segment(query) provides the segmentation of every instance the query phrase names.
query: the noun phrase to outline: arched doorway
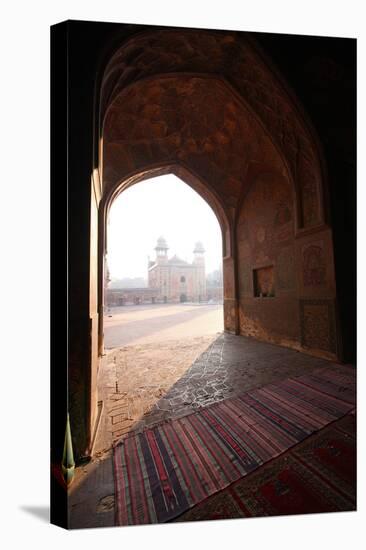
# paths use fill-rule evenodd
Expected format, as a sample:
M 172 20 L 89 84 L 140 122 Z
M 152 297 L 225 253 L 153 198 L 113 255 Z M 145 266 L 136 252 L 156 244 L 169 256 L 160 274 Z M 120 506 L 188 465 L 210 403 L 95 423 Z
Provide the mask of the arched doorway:
M 161 166 L 148 169 L 142 172 L 138 172 L 125 180 L 120 182 L 116 188 L 108 195 L 101 200 L 99 213 L 100 225 L 100 242 L 103 243 L 103 250 L 99 257 L 99 286 L 100 290 L 99 295 L 99 311 L 104 311 L 105 297 L 105 279 L 106 275 L 105 266 L 105 258 L 108 250 L 107 237 L 107 227 L 108 213 L 113 203 L 119 195 L 132 186 L 137 185 L 141 182 L 148 180 L 152 181 L 159 176 L 171 174 L 190 187 L 205 201 L 213 212 L 219 224 L 221 230 L 223 271 L 225 272 L 225 266 L 232 262 L 232 248 L 231 231 L 228 211 L 222 203 L 217 194 L 214 190 L 210 190 L 206 183 L 188 168 L 177 164 L 166 163 Z M 102 355 L 104 351 L 103 317 L 99 315 L 99 351 Z M 225 330 L 234 333 L 236 332 L 235 315 L 232 316 L 231 323 L 225 322 Z M 186 286 L 185 282 L 180 281 L 180 286 L 182 289 L 179 298 L 180 303 L 188 300 L 187 292 L 182 288 Z M 164 294 L 162 302 L 167 303 L 170 299 Z M 235 283 L 232 279 L 231 286 Z M 233 269 L 230 276 L 233 277 Z
M 121 45 L 106 63 L 97 93 L 96 135 L 97 161 L 93 176 L 90 234 L 90 346 L 85 388 L 76 387 L 72 394 L 71 410 L 81 392 L 86 411 L 84 436 L 80 434 L 80 448 L 88 449 L 96 419 L 98 358 L 103 352 L 103 294 L 106 214 L 111 200 L 127 186 L 155 174 L 175 173 L 199 191 L 213 208 L 223 228 L 223 250 L 225 331 L 254 337 L 329 358 L 339 357 L 341 352 L 338 332 L 332 234 L 324 205 L 324 172 L 322 158 L 314 131 L 285 84 L 252 42 L 229 32 L 220 32 L 159 29 L 137 34 Z M 261 286 L 268 276 L 273 277 L 275 288 L 273 296 Z M 275 209 L 266 209 L 268 197 L 277 196 Z M 74 408 L 76 424 L 81 408 L 76 404 Z M 259 218 L 248 216 L 248 211 L 261 213 Z M 309 258 L 316 259 L 316 268 L 309 266 Z M 172 51 L 181 53 L 172 59 Z
M 136 182 L 122 189 L 109 206 L 106 226 L 107 258 L 110 280 L 116 283 L 115 274 L 121 265 L 121 280 L 146 277 L 145 297 L 152 291 L 156 292 L 156 303 L 152 305 L 143 299 L 143 288 L 139 289 L 142 298 L 139 305 L 131 300 L 138 293 L 131 288 L 120 288 L 119 293 L 131 293 L 124 308 L 110 308 L 104 318 L 103 331 L 105 356 L 98 375 L 98 397 L 103 400 L 105 409 L 113 411 L 112 420 L 107 416 L 104 426 L 103 447 L 116 443 L 123 433 L 141 428 L 141 423 L 153 422 L 158 414 L 155 409 L 160 399 L 165 399 L 164 411 L 168 413 L 174 401 L 187 410 L 190 406 L 181 387 L 182 380 L 196 358 L 200 357 L 221 334 L 223 327 L 223 313 L 222 300 L 208 304 L 206 298 L 206 275 L 218 268 L 222 274 L 222 230 L 218 218 L 203 198 L 181 179 L 171 174 Z M 156 240 L 157 231 L 165 227 L 167 240 L 161 237 Z M 108 287 L 104 286 L 105 300 L 110 303 Z M 118 291 L 115 285 L 109 292 L 113 295 Z M 95 449 L 100 452 L 99 441 Z M 144 200 L 147 207 L 141 207 Z M 185 389 L 192 389 L 188 383 Z
M 194 304 L 207 304 L 207 292 L 216 293 L 216 309 L 222 313 L 222 272 L 224 231 L 228 234 L 227 221 L 224 213 L 218 205 L 212 209 L 207 200 L 216 201 L 206 193 L 203 199 L 201 192 L 202 184 L 180 169 L 180 178 L 173 174 L 155 175 L 122 187 L 107 207 L 105 229 L 106 255 L 101 267 L 107 265 L 102 308 L 107 304 L 118 305 L 118 296 L 127 296 L 126 305 L 138 304 L 132 299 L 139 295 L 141 305 L 154 304 L 176 304 L 187 302 Z M 113 343 L 106 335 L 106 331 L 101 328 L 101 339 L 105 341 L 104 349 L 110 349 L 117 346 L 117 325 L 113 321 L 114 331 Z M 216 324 L 211 321 L 214 332 L 222 332 L 221 318 Z M 182 177 L 191 182 L 189 186 Z M 110 322 L 105 318 L 109 327 Z

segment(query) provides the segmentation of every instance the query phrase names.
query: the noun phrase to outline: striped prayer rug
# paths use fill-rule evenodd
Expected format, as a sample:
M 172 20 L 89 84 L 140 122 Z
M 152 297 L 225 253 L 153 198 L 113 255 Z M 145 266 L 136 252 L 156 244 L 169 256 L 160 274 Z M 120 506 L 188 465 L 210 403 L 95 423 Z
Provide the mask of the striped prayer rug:
M 346 511 L 356 511 L 356 427 L 355 417 L 350 414 L 334 422 L 289 450 L 264 465 L 251 474 L 244 477 L 185 512 L 173 521 L 178 522 L 198 521 L 286 515 Z
M 114 468 L 116 492 L 116 524 L 121 525 L 131 525 L 166 522 L 176 517 L 213 494 L 223 489 L 298 443 L 313 433 L 353 410 L 355 406 L 355 370 L 348 367 L 341 369 L 337 367 L 334 371 L 330 368 L 320 369 L 308 375 L 286 379 L 214 404 L 185 417 L 166 422 L 141 433 L 128 435 L 114 450 Z

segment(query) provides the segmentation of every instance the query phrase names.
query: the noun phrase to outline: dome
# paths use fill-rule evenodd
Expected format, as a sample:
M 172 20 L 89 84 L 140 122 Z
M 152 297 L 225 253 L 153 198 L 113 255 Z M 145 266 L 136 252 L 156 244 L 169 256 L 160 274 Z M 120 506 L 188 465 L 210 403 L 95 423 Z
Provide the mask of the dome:
M 198 241 L 197 241 L 195 245 L 194 251 L 192 252 L 197 253 L 204 253 L 205 251 L 204 247 L 203 246 L 202 242 Z
M 157 241 L 157 244 L 155 249 L 164 249 L 168 250 L 168 246 L 166 241 L 164 237 L 162 236 L 160 236 Z
M 175 255 L 170 259 L 169 259 L 168 263 L 171 265 L 190 265 L 184 260 L 183 260 L 176 255 Z

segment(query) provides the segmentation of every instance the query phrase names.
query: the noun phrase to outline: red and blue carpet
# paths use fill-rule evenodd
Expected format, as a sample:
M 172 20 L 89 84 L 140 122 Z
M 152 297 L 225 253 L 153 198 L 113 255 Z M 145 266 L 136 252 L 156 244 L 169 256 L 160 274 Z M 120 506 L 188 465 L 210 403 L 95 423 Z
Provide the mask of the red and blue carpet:
M 244 477 L 230 486 L 200 503 L 174 520 L 178 522 L 243 518 L 343 511 L 352 511 L 356 509 L 356 441 L 355 416 L 347 415 L 299 444 L 291 450 L 261 467 L 253 473 Z
M 167 422 L 138 434 L 129 435 L 114 450 L 114 471 L 115 475 L 117 512 L 116 522 L 120 525 L 159 523 L 171 520 L 265 464 L 327 425 L 351 412 L 355 405 L 355 370 L 346 367 L 340 371 L 335 372 L 330 368 L 320 370 L 308 375 L 289 379 L 222 401 L 183 418 Z M 293 486 L 301 484 L 301 462 L 297 459 L 296 465 L 284 475 Z M 253 515 L 267 515 L 256 511 Z

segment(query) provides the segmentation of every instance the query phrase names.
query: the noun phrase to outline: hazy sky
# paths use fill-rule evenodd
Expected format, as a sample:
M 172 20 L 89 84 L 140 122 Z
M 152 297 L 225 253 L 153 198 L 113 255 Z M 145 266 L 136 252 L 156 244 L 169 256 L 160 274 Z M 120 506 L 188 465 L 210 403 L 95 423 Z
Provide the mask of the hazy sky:
M 196 241 L 201 241 L 205 247 L 206 273 L 218 269 L 222 261 L 222 243 L 221 230 L 215 214 L 205 201 L 189 186 L 173 175 L 164 175 L 137 183 L 119 195 L 110 208 L 108 228 L 108 262 L 111 279 L 127 277 L 147 277 L 147 259 L 149 254 L 151 260 L 155 259 L 154 247 L 159 236 L 164 236 L 169 247 L 168 254 L 169 258 L 175 254 L 191 263 L 193 256 L 193 249 Z

